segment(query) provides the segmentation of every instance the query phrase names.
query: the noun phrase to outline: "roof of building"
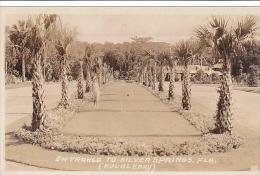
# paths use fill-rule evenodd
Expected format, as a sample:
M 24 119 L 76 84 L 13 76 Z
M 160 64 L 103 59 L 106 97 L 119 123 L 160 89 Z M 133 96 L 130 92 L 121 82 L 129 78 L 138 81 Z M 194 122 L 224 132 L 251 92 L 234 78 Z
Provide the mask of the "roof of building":
M 208 75 L 210 75 L 214 73 L 219 74 L 217 75 L 222 75 L 222 73 L 218 71 L 214 71 L 211 67 L 207 66 L 195 65 L 190 65 L 189 68 L 189 72 L 190 74 L 194 74 L 201 70 Z M 177 66 L 175 67 L 176 73 L 183 73 L 184 71 L 184 66 Z
M 223 63 L 217 63 L 213 65 L 212 68 L 215 69 L 222 69 L 223 67 Z

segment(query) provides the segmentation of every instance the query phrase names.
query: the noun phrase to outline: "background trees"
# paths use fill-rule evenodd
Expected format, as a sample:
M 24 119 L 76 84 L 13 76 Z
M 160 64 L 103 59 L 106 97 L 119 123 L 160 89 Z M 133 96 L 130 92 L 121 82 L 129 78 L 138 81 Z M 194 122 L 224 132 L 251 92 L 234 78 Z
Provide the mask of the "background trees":
M 116 43 L 89 43 L 81 41 L 74 42 L 76 32 L 67 27 L 63 26 L 60 18 L 56 15 L 39 15 L 31 17 L 27 20 L 22 20 L 11 26 L 6 27 L 7 36 L 6 41 L 6 75 L 9 75 L 20 78 L 24 81 L 32 79 L 33 89 L 33 98 L 35 107 L 32 124 L 34 129 L 38 129 L 40 125 L 39 121 L 45 117 L 44 110 L 44 101 L 43 80 L 52 81 L 61 79 L 62 89 L 61 106 L 67 108 L 69 105 L 69 101 L 67 89 L 67 76 L 70 75 L 75 79 L 82 75 L 79 71 L 79 60 L 83 60 L 83 76 L 86 80 L 86 87 L 85 91 L 89 93 L 93 77 L 97 76 L 100 85 L 106 83 L 108 75 L 112 72 L 120 78 L 133 79 L 155 90 L 159 79 L 158 91 L 164 91 L 165 72 L 168 72 L 167 77 L 170 80 L 168 96 L 170 100 L 174 98 L 174 66 L 173 62 L 176 57 L 179 64 L 175 66 L 184 67 L 183 78 L 183 94 L 182 103 L 183 109 L 188 110 L 191 108 L 190 99 L 191 95 L 190 86 L 190 81 L 189 64 L 212 67 L 215 63 L 223 65 L 222 70 L 223 75 L 221 79 L 218 107 L 216 117 L 216 125 L 220 133 L 226 132 L 231 133 L 232 126 L 231 95 L 231 82 L 233 81 L 246 83 L 250 86 L 258 86 L 259 80 L 259 70 L 260 42 L 255 40 L 255 35 L 257 30 L 255 18 L 250 16 L 239 19 L 235 25 L 223 17 L 213 17 L 209 23 L 201 26 L 195 31 L 196 35 L 194 39 L 186 41 L 181 41 L 173 45 L 162 42 L 156 42 L 150 37 L 132 37 L 130 42 Z M 210 83 L 214 78 L 218 83 L 219 77 L 213 74 L 205 81 Z M 195 77 L 206 79 L 202 68 Z M 174 48 L 174 52 L 169 52 L 171 48 Z
M 29 30 L 30 30 L 28 24 L 25 20 L 19 20 L 18 23 L 13 25 L 9 30 L 9 41 L 7 44 L 9 45 L 6 47 L 11 47 L 11 51 L 15 53 L 12 53 L 20 63 L 21 66 L 20 73 L 22 77 L 22 82 L 26 81 L 25 80 L 25 71 L 26 61 L 26 57 L 28 57 L 28 51 L 26 47 L 25 48 L 26 44 Z

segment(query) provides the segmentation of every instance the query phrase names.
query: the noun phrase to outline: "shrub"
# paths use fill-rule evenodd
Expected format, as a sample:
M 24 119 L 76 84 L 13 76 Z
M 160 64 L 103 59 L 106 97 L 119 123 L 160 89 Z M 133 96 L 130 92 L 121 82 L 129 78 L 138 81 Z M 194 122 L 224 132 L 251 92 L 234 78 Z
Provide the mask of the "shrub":
M 216 83 L 215 84 L 220 82 L 220 75 L 219 75 L 216 73 L 212 73 L 211 77 L 212 83 Z
M 15 84 L 19 82 L 21 82 L 21 80 L 14 75 L 12 74 L 7 74 L 5 78 L 5 84 Z
M 211 76 L 208 76 L 203 70 L 199 70 L 196 74 L 191 77 L 191 81 L 195 82 L 195 83 L 210 84 L 212 83 Z
M 181 81 L 180 80 L 179 75 L 177 74 L 175 74 L 175 78 L 174 76 L 175 82 Z
M 248 80 L 247 84 L 248 82 L 248 86 L 254 87 L 258 86 L 259 82 L 259 73 L 258 66 L 256 65 L 251 65 L 249 68 L 249 73 Z
M 166 73 L 165 77 L 165 81 L 170 81 L 170 74 L 168 73 Z
M 68 77 L 68 81 L 73 81 L 73 76 L 69 75 Z

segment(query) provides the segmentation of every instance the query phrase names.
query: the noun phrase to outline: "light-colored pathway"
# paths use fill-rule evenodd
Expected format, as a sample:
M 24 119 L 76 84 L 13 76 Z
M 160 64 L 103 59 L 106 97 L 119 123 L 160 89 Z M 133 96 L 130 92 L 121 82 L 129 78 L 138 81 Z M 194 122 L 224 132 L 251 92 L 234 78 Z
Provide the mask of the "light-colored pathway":
M 146 137 L 146 139 L 152 138 L 169 137 L 181 137 L 200 136 L 200 132 L 191 125 L 176 112 L 172 108 L 171 106 L 163 104 L 158 98 L 153 95 L 143 87 L 134 83 L 127 83 L 124 81 L 115 81 L 110 83 L 102 90 L 101 95 L 100 103 L 98 108 L 94 108 L 92 104 L 90 104 L 81 110 L 63 129 L 64 134 L 82 135 L 89 136 L 105 136 L 142 137 Z

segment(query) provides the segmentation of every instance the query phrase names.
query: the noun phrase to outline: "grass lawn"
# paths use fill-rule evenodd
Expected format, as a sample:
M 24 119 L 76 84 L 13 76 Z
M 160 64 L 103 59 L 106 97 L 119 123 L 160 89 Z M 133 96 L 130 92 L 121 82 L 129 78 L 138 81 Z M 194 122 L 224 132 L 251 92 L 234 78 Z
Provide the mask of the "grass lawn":
M 28 87 L 32 85 L 32 82 L 31 81 L 27 81 L 25 82 L 21 82 L 13 84 L 5 84 L 5 89 L 13 89 L 25 87 Z M 54 84 L 58 82 L 54 82 L 52 81 L 50 82 L 44 82 L 44 85 Z
M 21 82 L 13 84 L 7 84 L 5 85 L 5 89 L 14 89 L 23 87 L 27 87 L 31 85 L 31 81 L 27 81 L 25 82 Z
M 237 90 L 239 90 L 247 92 L 258 93 L 260 94 L 260 87 L 235 87 L 232 89 Z

